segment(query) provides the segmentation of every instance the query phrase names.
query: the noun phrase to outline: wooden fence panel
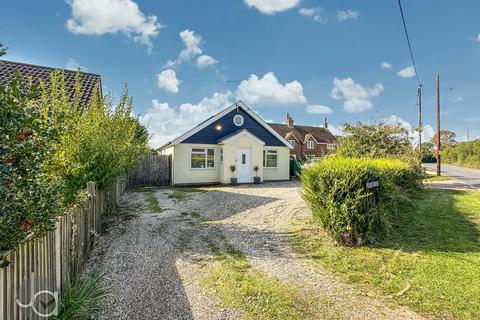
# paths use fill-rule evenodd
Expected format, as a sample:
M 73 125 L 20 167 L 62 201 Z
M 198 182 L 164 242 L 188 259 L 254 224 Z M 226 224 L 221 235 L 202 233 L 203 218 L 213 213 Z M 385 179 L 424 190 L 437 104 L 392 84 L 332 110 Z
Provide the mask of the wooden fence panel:
M 78 274 L 102 229 L 102 217 L 107 209 L 113 209 L 118 205 L 121 195 L 124 191 L 126 184 L 122 182 L 112 184 L 108 198 L 104 192 L 95 189 L 94 183 L 88 183 L 89 198 L 82 208 L 75 208 L 65 215 L 58 218 L 55 230 L 49 232 L 43 237 L 32 238 L 19 245 L 15 250 L 0 255 L 11 263 L 7 266 L 0 269 L 0 320 L 46 319 L 35 314 L 31 308 L 20 308 L 16 301 L 18 298 L 22 304 L 29 304 L 31 296 L 31 286 L 34 286 L 34 292 L 45 290 L 58 293 L 60 297 L 70 278 Z M 37 298 L 37 302 L 48 303 L 52 297 L 48 295 L 41 295 Z
M 171 159 L 169 155 L 162 155 L 152 154 L 146 156 L 143 161 L 139 164 L 133 174 L 130 175 L 127 182 L 128 187 L 156 186 L 165 186 L 170 185 Z

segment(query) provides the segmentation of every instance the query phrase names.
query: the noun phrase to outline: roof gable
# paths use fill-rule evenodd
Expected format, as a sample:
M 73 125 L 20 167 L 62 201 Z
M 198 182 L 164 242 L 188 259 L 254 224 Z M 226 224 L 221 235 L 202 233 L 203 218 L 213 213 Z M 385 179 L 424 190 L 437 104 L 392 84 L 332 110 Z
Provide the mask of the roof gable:
M 170 144 L 175 145 L 181 143 L 193 143 L 216 144 L 222 138 L 239 130 L 245 129 L 262 141 L 268 146 L 285 146 L 292 148 L 289 142 L 287 141 L 274 130 L 261 118 L 241 101 L 238 101 L 227 108 L 221 111 L 217 114 L 209 118 L 197 126 L 174 140 L 162 148 Z M 233 117 L 238 114 L 242 115 L 244 119 L 244 123 L 240 126 L 236 126 L 233 121 Z
M 236 139 L 241 137 L 246 136 L 250 138 L 258 143 L 265 146 L 265 142 L 257 137 L 246 129 L 236 130 L 235 132 L 224 137 L 218 141 L 219 144 L 223 144 L 228 143 Z
M 312 137 L 317 143 L 335 143 L 336 139 L 334 135 L 330 131 L 328 128 L 310 126 L 294 125 L 293 128 L 289 128 L 287 124 L 269 124 L 275 131 L 284 137 L 291 136 L 298 136 L 302 137 L 298 140 L 305 142 L 308 138 Z

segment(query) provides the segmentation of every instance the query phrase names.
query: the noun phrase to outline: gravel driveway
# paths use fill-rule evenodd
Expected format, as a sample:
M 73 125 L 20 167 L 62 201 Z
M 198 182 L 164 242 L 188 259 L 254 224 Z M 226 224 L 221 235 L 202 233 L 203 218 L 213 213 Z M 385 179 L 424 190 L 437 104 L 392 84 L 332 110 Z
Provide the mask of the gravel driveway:
M 298 288 L 305 294 L 313 295 L 325 304 L 322 308 L 334 318 L 347 319 L 418 319 L 422 317 L 404 307 L 392 306 L 386 300 L 365 296 L 330 273 L 297 258 L 290 247 L 288 233 L 294 220 L 310 218 L 311 213 L 305 206 L 299 194 L 297 182 L 281 182 L 258 185 L 246 185 L 235 187 L 214 187 L 202 188 L 200 192 L 187 192 L 187 199 L 179 200 L 170 197 L 174 190 L 166 188 L 150 191 L 158 200 L 160 207 L 167 210 L 155 213 L 150 211 L 146 203 L 147 191 L 127 192 L 124 197 L 119 216 L 95 249 L 87 266 L 87 271 L 98 270 L 104 273 L 103 285 L 109 288 L 107 307 L 100 319 L 244 319 L 241 311 L 222 307 L 220 302 L 210 295 L 202 284 L 202 280 L 216 260 L 205 239 L 220 243 L 227 241 L 246 255 L 252 266 L 262 269 L 268 276 L 285 281 Z

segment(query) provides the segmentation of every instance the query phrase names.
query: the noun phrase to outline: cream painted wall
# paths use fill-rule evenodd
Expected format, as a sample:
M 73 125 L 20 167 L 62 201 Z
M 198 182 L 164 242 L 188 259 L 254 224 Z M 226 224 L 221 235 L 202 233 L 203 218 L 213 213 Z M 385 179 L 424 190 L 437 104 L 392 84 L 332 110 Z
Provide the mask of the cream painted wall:
M 277 150 L 277 168 L 263 168 L 263 180 L 265 181 L 284 180 L 288 180 L 290 177 L 289 169 L 290 171 L 290 149 L 286 147 L 264 147 L 265 150 Z M 263 153 L 262 158 L 263 160 Z
M 178 184 L 219 183 L 219 167 L 220 153 L 218 145 L 202 144 L 184 144 L 182 143 L 174 146 L 174 155 L 172 159 L 173 171 L 172 184 Z M 214 162 L 215 168 L 191 168 L 191 150 L 194 148 L 214 148 Z
M 177 185 L 182 184 L 218 183 L 229 184 L 232 173 L 229 165 L 236 164 L 237 152 L 239 148 L 248 148 L 251 152 L 251 183 L 255 174 L 253 168 L 256 164 L 259 168 L 258 173 L 262 181 L 277 180 L 289 180 L 289 157 L 290 155 L 288 147 L 265 147 L 253 139 L 247 136 L 241 136 L 223 145 L 197 144 L 179 144 L 161 151 L 164 154 L 172 154 L 172 183 Z M 213 148 L 215 151 L 215 168 L 195 169 L 191 169 L 191 152 L 192 148 Z M 277 150 L 278 159 L 277 168 L 263 168 L 263 150 Z M 223 162 L 220 162 L 220 148 L 223 148 Z M 237 176 L 237 171 L 234 175 Z
M 259 143 L 255 140 L 250 137 L 246 136 L 240 136 L 234 139 L 227 143 L 223 145 L 224 151 L 223 174 L 222 180 L 219 181 L 222 183 L 229 184 L 232 173 L 230 167 L 232 164 L 237 166 L 237 152 L 239 148 L 250 149 L 251 157 L 251 178 L 250 182 L 253 182 L 253 178 L 255 174 L 253 167 L 257 165 L 259 168 L 258 172 L 258 176 L 262 177 L 263 171 L 263 145 Z M 235 177 L 237 177 L 237 170 L 235 173 Z

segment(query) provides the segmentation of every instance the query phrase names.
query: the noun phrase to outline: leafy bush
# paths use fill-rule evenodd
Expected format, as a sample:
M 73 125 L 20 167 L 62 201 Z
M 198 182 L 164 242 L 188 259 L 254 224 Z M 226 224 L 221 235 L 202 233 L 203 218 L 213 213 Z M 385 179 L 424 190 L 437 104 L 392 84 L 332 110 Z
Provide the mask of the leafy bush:
M 344 245 L 355 245 L 372 242 L 377 238 L 384 236 L 390 229 L 391 217 L 399 201 L 405 201 L 408 194 L 419 189 L 421 176 L 418 171 L 400 160 L 359 158 L 344 158 L 337 156 L 330 156 L 304 169 L 301 176 L 302 186 L 302 195 L 311 209 L 314 215 L 337 242 Z M 368 181 L 379 181 L 379 187 L 375 189 L 365 189 Z
M 53 228 L 55 219 L 73 205 L 82 203 L 86 182 L 94 181 L 100 189 L 106 190 L 118 177 L 125 176 L 148 152 L 147 142 L 148 136 L 146 131 L 132 115 L 132 101 L 126 90 L 115 107 L 110 96 L 104 99 L 99 94 L 94 96 L 89 106 L 80 106 L 78 102 L 81 91 L 80 74 L 77 74 L 77 80 L 72 93 L 65 84 L 63 72 L 56 71 L 51 74 L 50 84 L 33 85 L 21 79 L 19 75 L 6 86 L 0 86 L 0 252 L 14 247 L 29 234 L 40 235 Z
M 345 136 L 340 138 L 337 153 L 345 157 L 349 157 L 388 158 L 395 158 L 400 159 L 414 166 L 420 167 L 419 157 L 416 153 L 412 146 L 411 132 L 399 124 L 395 125 L 391 125 L 384 122 L 379 122 L 365 123 L 359 122 L 355 124 L 344 124 L 343 129 Z
M 442 158 L 442 162 L 463 166 L 475 168 L 480 168 L 480 139 L 476 139 L 468 143 L 466 142 L 460 142 L 454 146 L 448 147 L 443 151 Z
M 24 82 L 17 75 L 6 87 L 0 86 L 0 227 L 0 251 L 9 249 L 13 247 L 31 233 L 40 235 L 54 227 L 53 218 L 60 210 L 63 189 L 61 180 L 44 163 L 55 154 L 55 147 L 60 138 L 58 128 L 52 120 L 56 117 L 55 112 L 49 105 L 40 103 L 40 89 Z

